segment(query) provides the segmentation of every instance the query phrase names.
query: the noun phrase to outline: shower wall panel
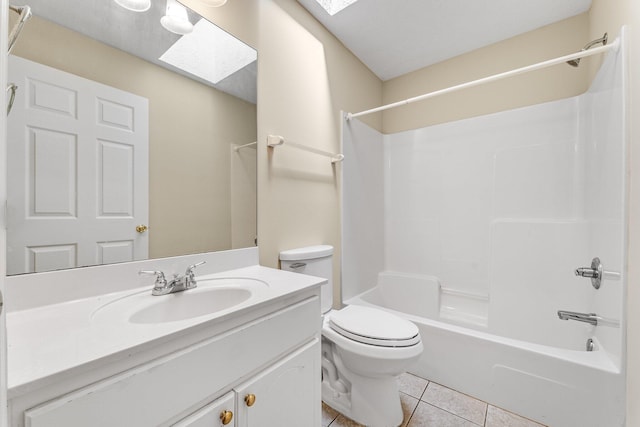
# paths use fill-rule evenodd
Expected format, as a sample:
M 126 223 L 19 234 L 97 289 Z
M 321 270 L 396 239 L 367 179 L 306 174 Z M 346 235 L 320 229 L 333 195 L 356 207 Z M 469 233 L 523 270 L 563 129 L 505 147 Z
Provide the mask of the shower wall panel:
M 385 159 L 386 205 L 385 216 L 386 270 L 439 277 L 443 299 L 441 316 L 463 320 L 466 309 L 475 310 L 475 323 L 483 326 L 487 324 L 492 283 L 495 270 L 510 267 L 496 264 L 492 256 L 494 247 L 512 247 L 525 244 L 500 231 L 505 223 L 515 232 L 530 230 L 533 223 L 561 221 L 575 218 L 581 200 L 577 166 L 576 98 L 385 136 Z M 532 274 L 542 263 L 558 263 L 557 257 L 546 257 L 536 248 L 528 247 L 543 258 L 530 258 L 530 269 L 521 274 Z M 541 234 L 538 240 L 528 241 L 527 245 L 545 244 Z M 567 278 L 572 279 L 572 265 L 566 264 Z M 506 286 L 519 286 L 513 279 Z
M 383 155 L 382 134 L 364 124 L 358 120 L 353 120 L 343 125 L 343 153 L 345 157 L 343 164 L 342 218 L 343 244 L 342 293 L 343 300 L 350 298 L 376 285 L 379 273 L 384 267 L 384 204 Z
M 608 54 L 590 90 L 581 96 L 384 136 L 353 119 L 344 126 L 344 230 L 343 299 L 347 299 L 380 284 L 388 300 L 394 300 L 393 287 L 425 291 L 410 303 L 424 315 L 524 341 L 583 351 L 587 338 L 595 339 L 596 350 L 605 350 L 618 369 L 623 365 L 621 357 L 623 346 L 624 292 L 625 228 L 625 133 L 624 66 L 620 55 Z M 599 257 L 609 273 L 598 290 L 593 288 L 589 279 L 574 276 L 575 268 L 590 266 L 592 257 Z M 596 314 L 611 322 L 597 327 L 558 319 L 557 309 Z
M 615 274 L 606 274 L 601 286 L 597 291 L 591 287 L 588 279 L 580 279 L 581 285 L 589 289 L 589 301 L 585 311 L 596 313 L 601 316 L 621 323 L 621 327 L 595 327 L 594 335 L 599 345 L 611 355 L 618 368 L 623 367 L 622 358 L 624 322 L 624 305 L 626 229 L 625 213 L 626 209 L 625 184 L 626 179 L 625 88 L 624 59 L 622 54 L 608 57 L 601 67 L 589 91 L 581 97 L 579 124 L 580 141 L 584 141 L 585 160 L 584 165 L 584 213 L 589 225 L 588 257 L 581 264 L 588 267 L 593 257 L 599 257 L 605 270 Z M 620 273 L 619 279 L 615 273 Z

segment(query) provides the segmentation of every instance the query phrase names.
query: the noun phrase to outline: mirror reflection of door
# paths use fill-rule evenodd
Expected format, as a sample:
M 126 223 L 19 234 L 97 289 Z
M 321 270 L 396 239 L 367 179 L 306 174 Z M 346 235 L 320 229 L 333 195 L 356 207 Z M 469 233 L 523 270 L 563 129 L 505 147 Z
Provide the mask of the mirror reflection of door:
M 8 199 L 7 274 L 47 271 L 81 266 L 146 259 L 148 255 L 148 231 L 138 225 L 148 224 L 148 102 L 145 98 L 18 57 L 10 56 L 9 79 L 22 87 L 8 122 L 8 178 Z
M 112 1 L 94 0 L 11 0 L 16 4 L 29 3 L 33 13 L 12 53 L 16 56 L 146 98 L 149 106 L 148 200 L 149 222 L 137 221 L 132 226 L 145 225 L 150 229 L 135 237 L 148 239 L 148 258 L 160 258 L 254 246 L 256 231 L 256 144 L 246 145 L 257 141 L 256 103 L 257 97 L 257 51 L 191 11 L 186 11 L 195 30 L 182 36 L 167 31 L 159 22 L 166 12 L 165 3 L 154 1 L 146 13 L 132 13 Z M 37 268 L 22 268 L 27 263 L 24 249 L 19 250 L 21 269 L 9 272 L 41 271 L 73 264 L 69 259 L 74 247 L 42 248 L 43 243 L 34 243 L 39 260 Z M 173 58 L 212 59 L 215 64 L 236 66 L 224 68 L 229 75 L 215 82 L 194 74 L 183 65 L 168 62 L 168 52 L 174 52 Z M 118 262 L 128 250 L 127 237 L 100 237 L 102 256 L 76 263 L 80 267 Z M 29 86 L 17 81 L 17 97 L 25 97 Z M 57 93 L 52 87 L 64 87 L 54 84 L 43 96 Z M 84 196 L 78 195 L 78 208 L 84 205 Z M 51 114 L 61 122 L 64 115 Z M 19 185 L 17 191 L 25 193 L 24 185 Z M 35 253 L 29 249 L 32 265 Z M 212 67 L 197 61 L 206 70 Z M 7 161 L 11 164 L 17 162 L 10 156 Z M 110 114 L 122 111 L 112 107 Z M 8 121 L 16 120 L 13 111 Z M 45 261 L 55 266 L 44 268 Z M 122 151 L 110 150 L 113 155 Z

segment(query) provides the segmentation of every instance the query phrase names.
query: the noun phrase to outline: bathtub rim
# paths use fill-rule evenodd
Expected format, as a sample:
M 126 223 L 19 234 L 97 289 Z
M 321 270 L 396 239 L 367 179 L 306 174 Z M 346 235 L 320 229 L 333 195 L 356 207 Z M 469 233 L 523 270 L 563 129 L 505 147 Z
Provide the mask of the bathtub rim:
M 592 351 L 564 349 L 500 336 L 471 328 L 448 323 L 442 320 L 435 320 L 398 311 L 390 308 L 375 304 L 363 299 L 368 294 L 376 291 L 376 286 L 345 301 L 344 305 L 360 305 L 382 309 L 409 320 L 417 324 L 424 324 L 431 327 L 442 329 L 449 332 L 462 335 L 470 335 L 494 343 L 512 347 L 544 356 L 553 358 L 612 374 L 622 374 L 622 370 L 618 368 L 610 355 L 599 345 L 600 349 Z M 429 340 L 422 336 L 422 341 L 425 346 L 429 345 Z M 593 339 L 597 341 L 595 335 Z

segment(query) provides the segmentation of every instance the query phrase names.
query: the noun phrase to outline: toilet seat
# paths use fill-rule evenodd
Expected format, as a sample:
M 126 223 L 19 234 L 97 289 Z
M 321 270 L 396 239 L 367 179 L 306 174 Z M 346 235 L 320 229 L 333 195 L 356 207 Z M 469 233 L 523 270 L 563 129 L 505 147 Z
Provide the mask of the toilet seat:
M 383 347 L 407 347 L 415 345 L 420 342 L 419 330 L 416 325 L 409 321 L 385 311 L 364 306 L 350 305 L 338 311 L 330 311 L 328 325 L 333 330 L 343 336 L 359 343 Z

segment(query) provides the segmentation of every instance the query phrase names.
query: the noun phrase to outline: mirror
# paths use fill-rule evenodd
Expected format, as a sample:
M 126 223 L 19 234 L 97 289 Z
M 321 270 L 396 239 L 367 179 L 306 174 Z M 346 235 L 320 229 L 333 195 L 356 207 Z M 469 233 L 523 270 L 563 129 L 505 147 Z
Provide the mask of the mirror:
M 256 100 L 257 52 L 190 10 L 186 12 L 194 31 L 183 36 L 168 31 L 159 22 L 166 12 L 167 0 L 152 0 L 150 10 L 132 13 L 110 0 L 24 0 L 11 3 L 30 5 L 33 12 L 10 56 L 9 81 L 18 84 L 16 102 L 8 120 L 8 191 L 7 272 L 16 274 L 240 248 L 256 245 Z M 199 38 L 202 34 L 222 36 L 222 42 Z M 183 65 L 178 63 L 196 59 L 195 63 Z M 204 62 L 218 54 L 212 64 Z

